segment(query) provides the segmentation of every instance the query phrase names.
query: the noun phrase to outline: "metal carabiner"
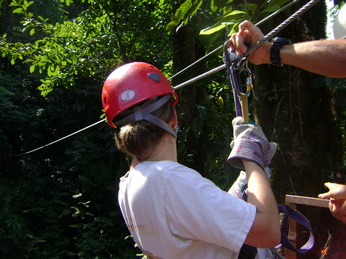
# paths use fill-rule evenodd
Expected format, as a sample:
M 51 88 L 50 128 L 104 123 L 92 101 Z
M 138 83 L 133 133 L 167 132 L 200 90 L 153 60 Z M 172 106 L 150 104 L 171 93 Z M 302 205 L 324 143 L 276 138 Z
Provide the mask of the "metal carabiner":
M 247 70 L 248 74 L 248 75 L 246 79 L 246 93 L 248 97 L 250 96 L 252 91 L 253 91 L 253 75 L 251 69 L 246 65 Z
M 242 116 L 246 124 L 248 121 L 248 107 L 247 98 L 248 96 L 241 91 L 243 91 L 243 87 L 241 81 L 240 73 L 242 72 L 243 68 L 243 62 L 237 62 L 238 64 L 235 63 L 234 56 L 236 56 L 237 57 L 235 53 L 231 52 L 228 47 L 227 43 L 225 44 L 223 60 L 227 66 L 227 70 L 229 74 L 230 82 L 232 87 L 234 99 L 235 108 L 236 116 Z

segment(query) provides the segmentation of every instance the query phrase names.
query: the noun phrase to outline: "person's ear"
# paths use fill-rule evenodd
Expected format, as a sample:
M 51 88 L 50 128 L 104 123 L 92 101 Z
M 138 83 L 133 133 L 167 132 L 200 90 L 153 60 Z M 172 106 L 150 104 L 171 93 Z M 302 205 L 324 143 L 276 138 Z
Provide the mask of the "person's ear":
M 174 111 L 174 115 L 169 124 L 174 130 L 176 128 L 178 123 L 177 120 L 177 113 L 175 108 Z

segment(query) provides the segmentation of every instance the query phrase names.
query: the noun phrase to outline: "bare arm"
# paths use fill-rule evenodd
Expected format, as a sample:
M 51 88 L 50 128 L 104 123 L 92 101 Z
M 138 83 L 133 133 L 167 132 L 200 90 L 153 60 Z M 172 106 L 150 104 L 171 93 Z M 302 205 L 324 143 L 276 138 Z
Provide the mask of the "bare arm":
M 341 78 L 346 77 L 346 39 L 339 39 L 337 40 L 320 40 L 297 43 L 290 45 L 284 45 L 280 52 L 280 57 L 283 64 L 295 66 L 314 73 L 326 76 L 337 78 Z
M 337 40 L 320 40 L 297 43 L 283 46 L 280 52 L 280 59 L 283 64 L 295 66 L 310 72 L 330 77 L 339 78 L 346 77 L 346 39 L 339 39 Z M 244 43 L 246 42 L 252 44 L 263 38 L 264 36 L 260 29 L 250 22 L 245 20 L 244 22 L 240 24 L 238 33 L 233 34 L 231 38 L 232 44 L 229 46 L 239 55 L 246 53 L 247 49 Z M 270 51 L 272 44 L 266 41 L 265 43 L 249 55 L 249 61 L 255 65 L 264 64 L 270 64 Z
M 246 160 L 243 160 L 244 165 L 248 180 L 248 202 L 256 206 L 257 210 L 256 216 L 254 222 L 244 243 L 257 247 L 272 247 L 276 245 L 280 242 L 280 231 L 279 216 L 277 204 L 268 180 L 264 172 L 261 167 L 254 163 Z

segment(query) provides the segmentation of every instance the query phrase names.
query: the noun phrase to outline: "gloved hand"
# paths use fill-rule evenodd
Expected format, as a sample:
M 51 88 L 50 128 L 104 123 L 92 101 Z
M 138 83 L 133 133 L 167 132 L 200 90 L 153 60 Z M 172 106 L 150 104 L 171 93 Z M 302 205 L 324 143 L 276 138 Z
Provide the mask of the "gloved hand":
M 231 187 L 228 192 L 232 195 L 239 198 L 243 198 L 245 192 L 247 188 L 247 182 L 246 173 L 243 171 L 241 171 L 238 177 Z M 275 154 L 277 150 L 277 144 L 274 142 L 269 142 L 269 148 L 270 146 L 269 155 L 269 160 L 265 161 L 264 164 L 264 171 L 269 179 L 271 175 L 271 171 L 269 167 L 271 161 Z M 234 138 L 237 138 L 240 133 L 243 133 L 238 129 L 240 128 L 235 128 L 234 131 Z M 232 141 L 231 144 L 231 148 L 235 147 L 234 146 L 234 141 Z M 242 119 L 237 119 L 240 120 Z
M 229 156 L 227 161 L 230 166 L 243 170 L 245 169 L 241 160 L 248 160 L 256 163 L 264 169 L 266 167 L 270 164 L 270 146 L 262 130 L 259 126 L 248 124 L 244 124 L 242 117 L 236 117 L 232 122 L 234 133 L 234 140 L 231 144 L 232 150 Z
M 247 180 L 246 173 L 243 171 L 242 170 L 239 174 L 239 175 L 235 182 L 233 183 L 228 192 L 229 193 L 234 196 L 239 198 L 243 198 L 244 193 L 247 189 Z M 270 149 L 269 156 L 270 160 L 273 158 L 276 152 L 277 148 L 277 144 L 275 142 L 271 142 L 269 143 Z M 269 165 L 264 167 L 264 171 L 268 179 L 269 179 L 271 175 L 271 172 Z

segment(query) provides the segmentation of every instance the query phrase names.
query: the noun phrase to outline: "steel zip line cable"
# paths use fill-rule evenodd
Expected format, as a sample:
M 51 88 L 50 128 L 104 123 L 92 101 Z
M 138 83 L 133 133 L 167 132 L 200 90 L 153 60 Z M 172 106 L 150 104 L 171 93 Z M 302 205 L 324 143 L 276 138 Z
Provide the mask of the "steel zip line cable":
M 12 155 L 10 156 L 15 157 L 26 155 L 44 148 L 56 143 L 72 136 L 77 134 L 81 132 L 105 121 L 107 119 L 103 119 L 101 120 L 83 128 L 66 136 L 65 136 L 47 144 L 37 148 L 26 152 L 20 154 Z
M 316 4 L 320 0 L 311 0 L 292 15 L 284 21 L 278 26 L 266 35 L 260 40 L 255 44 L 251 46 L 247 52 L 242 56 L 231 61 L 233 62 L 231 63 L 236 62 L 252 53 L 255 50 L 265 42 L 291 23 L 292 22 L 300 16 L 306 11 Z M 224 64 L 217 67 L 202 74 L 184 82 L 173 87 L 176 90 L 181 88 L 187 85 L 195 82 L 208 76 L 212 74 L 220 71 L 226 68 L 226 64 Z
M 231 61 L 236 62 L 241 58 L 246 57 L 260 46 L 266 41 L 272 37 L 300 16 L 318 2 L 320 0 L 311 0 L 283 22 L 278 26 L 266 35 L 249 49 L 243 56 Z M 49 146 L 68 138 L 81 132 L 105 121 L 107 119 L 103 119 L 70 134 L 54 141 L 32 150 L 19 154 L 13 155 L 9 155 L 13 157 L 17 157 L 29 154 Z M 218 72 L 226 68 L 226 64 L 223 64 L 202 74 L 184 82 L 172 88 L 175 90 L 179 89 L 185 86 L 195 82 L 217 72 Z M 222 45 L 205 56 L 198 60 L 193 63 L 168 79 L 169 81 L 174 77 L 213 53 L 223 47 Z M 295 0 L 280 9 L 270 15 L 255 25 L 262 23 L 278 13 L 284 10 L 293 4 L 300 0 Z
M 172 76 L 167 79 L 170 81 L 175 77 L 198 63 L 216 52 L 224 47 L 221 45 L 204 56 L 194 62 L 181 70 Z M 298 0 L 293 0 L 293 1 L 287 4 L 281 8 L 272 13 L 260 21 L 255 24 L 257 26 L 265 22 L 274 16 L 281 12 L 285 10 L 289 7 L 298 2 L 300 1 Z

